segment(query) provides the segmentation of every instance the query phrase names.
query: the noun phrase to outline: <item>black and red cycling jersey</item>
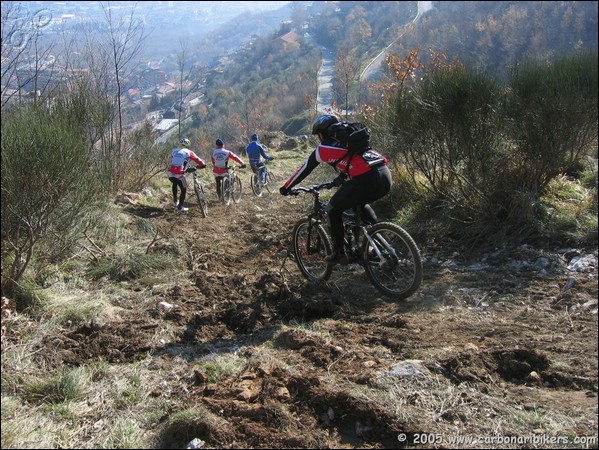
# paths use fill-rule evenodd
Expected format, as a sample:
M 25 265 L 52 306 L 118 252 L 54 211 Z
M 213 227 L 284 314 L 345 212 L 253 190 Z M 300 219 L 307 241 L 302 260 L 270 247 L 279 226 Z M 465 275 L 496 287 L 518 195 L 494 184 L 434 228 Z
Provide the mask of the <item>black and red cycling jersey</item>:
M 354 178 L 369 172 L 372 168 L 387 164 L 388 160 L 385 156 L 375 150 L 370 149 L 362 154 L 349 155 L 348 150 L 325 141 L 316 148 L 304 162 L 284 184 L 283 188 L 288 189 L 294 186 L 306 178 L 319 163 L 327 163 L 337 168 L 341 171 L 348 174 L 350 178 Z

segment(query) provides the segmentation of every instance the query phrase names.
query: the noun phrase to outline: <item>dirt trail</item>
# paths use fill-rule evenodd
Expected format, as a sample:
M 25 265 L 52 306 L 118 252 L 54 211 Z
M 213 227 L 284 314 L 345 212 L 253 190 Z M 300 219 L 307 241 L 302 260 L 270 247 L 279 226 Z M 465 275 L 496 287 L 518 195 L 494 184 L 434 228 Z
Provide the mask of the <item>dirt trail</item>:
M 79 365 L 97 358 L 116 363 L 142 361 L 157 370 L 168 368 L 172 378 L 157 385 L 152 397 L 169 397 L 173 412 L 196 406 L 210 412 L 190 430 L 170 429 L 160 435 L 160 448 L 181 448 L 196 436 L 213 448 L 400 448 L 400 431 L 442 434 L 443 443 L 417 445 L 421 448 L 484 448 L 479 444 L 451 445 L 448 440 L 451 435 L 535 434 L 597 435 L 597 268 L 581 273 L 565 270 L 566 254 L 548 254 L 528 248 L 508 249 L 486 257 L 483 266 L 425 252 L 425 279 L 419 292 L 401 304 L 390 303 L 371 286 L 360 267 L 337 268 L 327 286 L 308 285 L 288 254 L 291 227 L 305 208 L 305 199 L 268 194 L 259 199 L 246 191 L 240 203 L 224 207 L 210 191 L 209 218 L 202 219 L 194 198 L 189 199 L 190 212 L 176 215 L 166 197 L 163 208 L 127 207 L 131 214 L 152 219 L 163 237 L 154 247 L 162 252 L 177 239 L 185 239 L 189 249 L 188 265 L 193 275 L 174 287 L 139 279 L 128 287 L 132 296 L 143 294 L 143 302 L 119 314 L 118 320 L 67 331 L 52 338 L 52 351 L 38 356 L 53 365 Z M 209 372 L 192 369 L 211 356 L 231 354 L 248 361 L 241 372 L 212 383 Z M 162 301 L 176 306 L 167 312 L 156 306 Z M 514 268 L 514 262 L 531 261 L 531 265 Z M 537 270 L 539 257 L 548 261 Z

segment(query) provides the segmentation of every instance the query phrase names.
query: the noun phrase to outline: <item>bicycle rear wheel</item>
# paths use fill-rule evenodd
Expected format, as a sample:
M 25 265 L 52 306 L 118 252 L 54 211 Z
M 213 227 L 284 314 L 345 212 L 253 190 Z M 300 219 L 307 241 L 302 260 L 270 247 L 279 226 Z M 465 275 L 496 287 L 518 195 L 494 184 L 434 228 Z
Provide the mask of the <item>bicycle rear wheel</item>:
M 207 217 L 208 211 L 208 205 L 206 197 L 202 186 L 198 181 L 194 181 L 194 189 L 200 208 L 201 214 L 202 212 L 203 217 Z
M 275 191 L 276 187 L 276 177 L 270 171 L 266 171 L 266 181 L 265 186 L 269 193 L 273 193 Z
M 395 224 L 387 222 L 381 222 L 373 226 L 369 231 L 372 241 L 366 240 L 363 245 L 362 252 L 366 274 L 374 286 L 385 295 L 396 300 L 403 300 L 414 294 L 421 284 L 423 277 L 423 270 L 420 252 L 412 237 L 402 228 Z
M 237 175 L 233 180 L 231 188 L 231 195 L 235 203 L 239 203 L 241 199 L 242 195 L 242 184 L 241 180 Z
M 332 252 L 332 246 L 331 241 L 325 230 L 321 224 L 312 222 L 311 219 L 305 218 L 297 222 L 294 226 L 292 233 L 292 250 L 297 264 L 300 270 L 307 279 L 311 281 L 323 281 L 328 279 L 332 272 L 332 265 L 327 264 L 325 260 L 326 256 Z
M 250 182 L 251 188 L 255 196 L 260 197 L 262 196 L 263 192 L 262 185 L 259 180 L 259 178 L 257 174 L 253 174 L 250 179 Z
M 221 193 L 222 197 L 221 198 L 223 203 L 228 206 L 231 202 L 232 194 L 232 189 L 230 181 L 228 178 L 225 178 L 221 180 Z

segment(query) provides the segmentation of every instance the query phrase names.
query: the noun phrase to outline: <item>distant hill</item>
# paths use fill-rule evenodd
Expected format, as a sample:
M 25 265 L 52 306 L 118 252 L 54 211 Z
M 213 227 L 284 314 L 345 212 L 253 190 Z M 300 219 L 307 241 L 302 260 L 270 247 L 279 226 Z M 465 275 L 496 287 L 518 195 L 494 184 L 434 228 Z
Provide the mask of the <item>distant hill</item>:
M 286 5 L 277 9 L 265 11 L 248 11 L 241 14 L 207 34 L 206 36 L 200 39 L 195 50 L 195 54 L 198 59 L 204 62 L 208 62 L 218 57 L 232 52 L 244 46 L 253 39 L 266 36 L 271 35 L 281 27 L 281 23 L 289 20 L 291 12 L 290 5 Z
M 405 56 L 411 49 L 419 48 L 426 61 L 429 49 L 446 55 L 448 59 L 458 58 L 471 66 L 479 67 L 492 73 L 505 74 L 513 64 L 525 58 L 544 59 L 548 60 L 583 49 L 596 49 L 598 40 L 598 2 L 565 1 L 559 2 L 457 1 L 453 2 L 433 1 L 431 9 L 420 16 L 419 20 L 406 25 L 402 31 L 402 36 L 393 45 L 391 51 L 400 56 Z
M 450 60 L 457 59 L 469 65 L 483 69 L 494 75 L 505 76 L 513 65 L 524 58 L 544 59 L 548 60 L 584 49 L 597 49 L 598 2 L 518 2 L 488 1 L 426 2 L 426 8 L 419 7 L 418 2 L 373 2 L 345 1 L 341 2 L 293 2 L 273 11 L 244 14 L 227 23 L 199 42 L 196 56 L 207 62 L 226 55 L 230 65 L 211 86 L 217 88 L 207 92 L 206 102 L 215 111 L 214 118 L 248 114 L 241 110 L 249 99 L 268 98 L 268 114 L 272 119 L 267 121 L 274 130 L 282 129 L 282 123 L 297 117 L 299 121 L 307 121 L 314 109 L 308 98 L 316 95 L 319 60 L 313 60 L 313 52 L 320 52 L 319 46 L 327 47 L 335 54 L 341 44 L 353 50 L 358 59 L 355 74 L 355 81 L 366 66 L 386 48 L 386 53 L 405 58 L 412 49 L 419 49 L 421 62 L 428 64 L 432 55 Z M 274 38 L 288 29 L 294 29 L 301 38 L 295 55 L 273 47 Z M 368 98 L 363 86 L 354 81 L 350 95 L 350 107 Z M 337 92 L 338 104 L 342 104 L 340 82 L 332 81 Z M 263 66 L 258 74 L 255 70 L 256 62 Z M 309 59 L 300 64 L 294 58 L 305 58 Z M 310 70 L 305 66 L 308 62 L 313 65 Z

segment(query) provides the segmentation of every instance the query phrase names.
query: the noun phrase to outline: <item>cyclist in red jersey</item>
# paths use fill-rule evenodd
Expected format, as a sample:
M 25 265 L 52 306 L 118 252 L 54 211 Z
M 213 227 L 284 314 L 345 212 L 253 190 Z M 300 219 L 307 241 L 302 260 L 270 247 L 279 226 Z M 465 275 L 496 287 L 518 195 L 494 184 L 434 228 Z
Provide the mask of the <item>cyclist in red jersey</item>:
M 185 212 L 189 209 L 183 205 L 186 196 L 187 182 L 185 171 L 186 166 L 189 159 L 193 160 L 201 169 L 206 167 L 206 163 L 190 149 L 191 141 L 187 138 L 183 138 L 180 142 L 181 146 L 172 150 L 170 160 L 169 168 L 167 171 L 167 175 L 172 184 L 173 203 L 178 212 Z M 180 193 L 179 200 L 177 200 L 177 193 L 179 187 Z
M 318 117 L 314 122 L 312 128 L 312 134 L 318 135 L 321 142 L 318 146 L 284 184 L 280 189 L 281 195 L 288 195 L 291 188 L 299 183 L 304 179 L 321 163 L 328 163 L 340 172 L 334 183 L 340 187 L 330 200 L 329 219 L 334 248 L 332 254 L 325 259 L 331 264 L 347 264 L 348 259 L 343 246 L 344 234 L 342 215 L 344 211 L 360 206 L 365 221 L 374 224 L 379 220 L 369 204 L 385 196 L 390 191 L 392 184 L 391 174 L 387 166 L 388 160 L 384 155 L 370 148 L 362 154 L 349 155 L 347 149 L 343 148 L 337 140 L 330 136 L 328 130 L 331 125 L 340 122 L 335 115 L 326 114 Z
M 216 148 L 212 150 L 211 157 L 211 161 L 213 165 L 213 173 L 215 178 L 217 195 L 220 199 L 221 195 L 221 190 L 222 180 L 227 174 L 227 168 L 229 164 L 229 160 L 232 160 L 240 165 L 241 168 L 245 168 L 246 166 L 243 160 L 235 153 L 225 148 L 223 140 L 219 138 L 216 141 Z

